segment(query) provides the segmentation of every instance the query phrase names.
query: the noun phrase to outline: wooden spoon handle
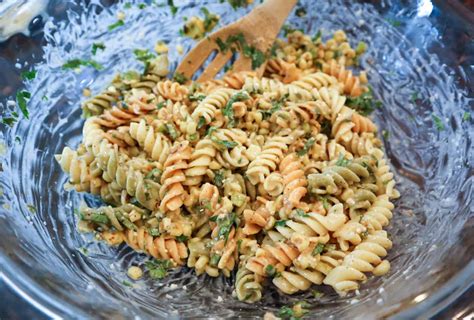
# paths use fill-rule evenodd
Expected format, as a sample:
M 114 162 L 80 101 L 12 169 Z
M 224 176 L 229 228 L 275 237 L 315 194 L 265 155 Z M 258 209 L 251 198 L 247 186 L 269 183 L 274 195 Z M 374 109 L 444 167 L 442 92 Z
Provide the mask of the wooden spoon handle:
M 290 12 L 299 0 L 267 0 L 262 4 L 258 8 L 266 12 L 275 18 L 276 18 L 275 23 L 279 26 L 278 29 L 280 29 L 283 24 L 286 20 Z

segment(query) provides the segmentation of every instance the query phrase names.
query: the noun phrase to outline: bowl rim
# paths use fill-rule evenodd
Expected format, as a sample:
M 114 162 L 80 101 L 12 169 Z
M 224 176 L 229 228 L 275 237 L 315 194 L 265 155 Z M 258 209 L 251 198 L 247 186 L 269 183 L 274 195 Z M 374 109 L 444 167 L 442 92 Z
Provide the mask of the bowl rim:
M 35 308 L 52 319 L 58 319 L 65 315 L 75 318 L 82 317 L 86 318 L 92 316 L 86 313 L 80 308 L 44 289 L 33 279 L 22 271 L 11 259 L 0 253 L 0 277 L 10 289 Z M 464 294 L 474 283 L 474 258 L 462 270 L 454 275 L 438 289 L 430 294 L 423 301 L 416 303 L 413 298 L 409 301 L 403 300 L 396 309 L 390 311 L 391 307 L 385 307 L 379 314 L 387 313 L 384 317 L 389 317 L 393 319 L 413 319 L 422 316 L 431 317 L 442 311 Z

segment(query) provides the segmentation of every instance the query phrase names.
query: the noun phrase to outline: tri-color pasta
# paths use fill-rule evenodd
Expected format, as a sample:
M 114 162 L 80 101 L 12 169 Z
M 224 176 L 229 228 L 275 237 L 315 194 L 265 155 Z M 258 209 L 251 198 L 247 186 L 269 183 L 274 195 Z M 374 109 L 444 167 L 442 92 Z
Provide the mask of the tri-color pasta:
M 235 296 L 242 301 L 255 302 L 263 298 L 265 285 L 273 285 L 285 295 L 307 290 L 314 285 L 329 285 L 342 295 L 359 287 L 369 273 L 379 276 L 389 271 L 390 263 L 385 259 L 392 244 L 383 228 L 389 224 L 394 207 L 392 200 L 400 196 L 377 135 L 377 125 L 356 105 L 359 98 L 367 105 L 369 92 L 365 72 L 358 75 L 351 68 L 361 53 L 351 48 L 344 33 L 340 30 L 324 44 L 319 36 L 312 39 L 297 30 L 288 35 L 288 42 L 277 40 L 274 55 L 267 61 L 264 77 L 258 78 L 254 72 L 227 73 L 223 78 L 201 83 L 180 83 L 165 78 L 166 56 L 153 60 L 143 76 L 122 75 L 116 78 L 110 87 L 82 105 L 86 119 L 83 130 L 83 141 L 76 150 L 66 147 L 56 158 L 62 168 L 70 177 L 67 187 L 101 196 L 108 205 L 98 208 L 80 208 L 79 213 L 81 230 L 89 230 L 111 245 L 125 244 L 175 267 L 186 266 L 194 269 L 197 275 L 205 274 L 212 277 L 222 275 L 235 277 Z

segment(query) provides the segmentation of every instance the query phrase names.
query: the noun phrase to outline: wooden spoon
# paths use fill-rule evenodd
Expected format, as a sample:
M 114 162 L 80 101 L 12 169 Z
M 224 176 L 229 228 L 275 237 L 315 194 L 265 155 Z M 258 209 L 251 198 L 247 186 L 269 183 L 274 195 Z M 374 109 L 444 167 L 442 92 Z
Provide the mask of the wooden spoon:
M 214 51 L 219 51 L 214 59 L 206 68 L 197 80 L 198 82 L 202 82 L 213 79 L 231 58 L 234 53 L 230 50 L 221 53 L 216 42 L 218 38 L 223 41 L 234 35 L 243 34 L 247 44 L 265 53 L 271 48 L 283 24 L 287 18 L 290 12 L 298 0 L 267 0 L 257 7 L 248 14 L 235 22 L 218 30 L 199 42 L 185 57 L 176 70 L 176 74 L 181 74 L 190 80 L 197 70 L 199 70 L 202 65 Z M 251 59 L 245 56 L 240 51 L 240 56 L 235 62 L 232 68 L 232 72 L 247 71 L 251 70 L 252 63 Z M 256 71 L 258 76 L 262 76 L 265 66 L 264 62 Z

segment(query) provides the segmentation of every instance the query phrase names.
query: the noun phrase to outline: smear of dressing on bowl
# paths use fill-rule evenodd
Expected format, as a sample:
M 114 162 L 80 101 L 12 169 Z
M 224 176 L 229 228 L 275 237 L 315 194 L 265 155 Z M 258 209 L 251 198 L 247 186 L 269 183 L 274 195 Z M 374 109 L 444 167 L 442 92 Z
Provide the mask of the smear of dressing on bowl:
M 5 41 L 13 35 L 18 33 L 22 33 L 29 37 L 29 30 L 28 28 L 31 21 L 36 17 L 40 15 L 44 15 L 49 0 L 6 0 L 0 3 L 0 42 Z

